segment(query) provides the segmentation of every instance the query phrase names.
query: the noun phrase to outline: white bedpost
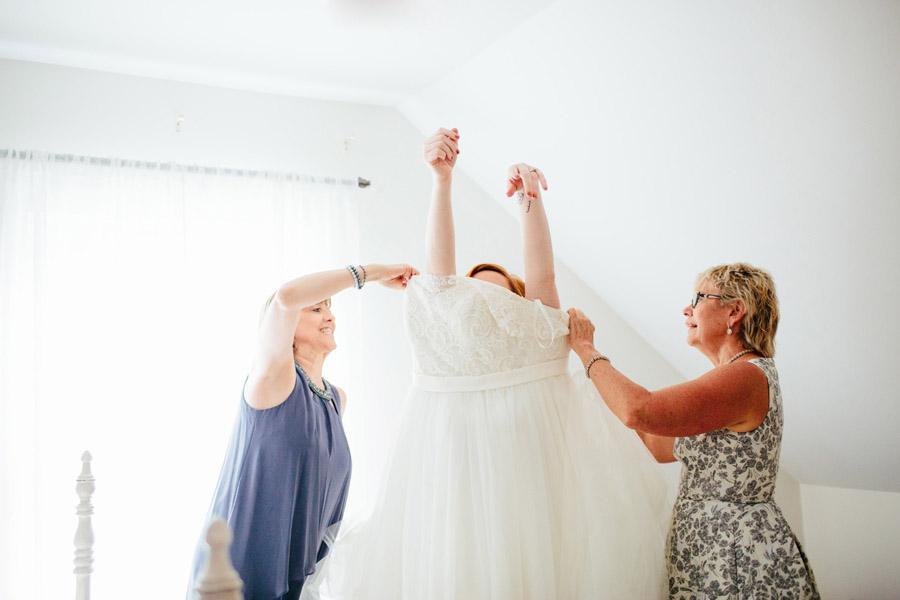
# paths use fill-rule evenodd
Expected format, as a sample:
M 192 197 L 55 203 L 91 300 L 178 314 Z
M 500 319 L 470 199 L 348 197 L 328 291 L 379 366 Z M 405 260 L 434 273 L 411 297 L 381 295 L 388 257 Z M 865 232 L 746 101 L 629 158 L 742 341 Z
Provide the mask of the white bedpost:
M 206 541 L 209 547 L 209 552 L 195 589 L 201 600 L 243 600 L 243 584 L 230 559 L 229 548 L 234 537 L 224 520 L 218 519 L 209 524 L 206 535 Z
M 80 500 L 76 511 L 79 521 L 74 540 L 75 547 L 74 570 L 76 577 L 76 600 L 90 600 L 90 576 L 92 572 L 93 556 L 92 550 L 94 541 L 91 519 L 93 508 L 90 502 L 95 489 L 94 480 L 91 470 L 90 462 L 92 458 L 90 453 L 85 451 L 82 456 L 82 469 L 76 481 L 76 492 Z

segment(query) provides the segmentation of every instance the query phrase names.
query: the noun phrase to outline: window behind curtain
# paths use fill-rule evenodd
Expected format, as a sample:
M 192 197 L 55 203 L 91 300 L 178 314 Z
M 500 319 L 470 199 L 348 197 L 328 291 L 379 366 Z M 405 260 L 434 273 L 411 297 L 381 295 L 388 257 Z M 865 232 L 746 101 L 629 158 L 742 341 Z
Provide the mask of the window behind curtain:
M 92 597 L 183 598 L 194 544 L 203 524 L 240 398 L 261 305 L 278 285 L 301 274 L 359 262 L 356 190 L 349 186 L 314 184 L 296 177 L 190 169 L 176 165 L 155 165 L 6 152 L 0 159 L 0 532 L 0 598 L 65 598 L 74 595 L 72 568 L 76 497 L 74 487 L 82 451 L 91 450 L 97 486 L 94 496 L 95 558 Z M 360 355 L 358 295 L 347 292 L 334 297 L 339 349 L 327 361 L 325 375 L 353 395 L 358 384 L 351 367 Z

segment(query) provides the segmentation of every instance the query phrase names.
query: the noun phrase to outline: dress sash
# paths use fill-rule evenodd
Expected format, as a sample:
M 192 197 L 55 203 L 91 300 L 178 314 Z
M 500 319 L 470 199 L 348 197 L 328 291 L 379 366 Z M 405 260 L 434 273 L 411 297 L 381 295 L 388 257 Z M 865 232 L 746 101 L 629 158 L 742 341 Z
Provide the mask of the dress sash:
M 506 371 L 473 376 L 430 376 L 417 373 L 413 374 L 412 385 L 422 390 L 436 392 L 468 392 L 493 389 L 521 384 L 561 375 L 568 374 L 568 357 Z

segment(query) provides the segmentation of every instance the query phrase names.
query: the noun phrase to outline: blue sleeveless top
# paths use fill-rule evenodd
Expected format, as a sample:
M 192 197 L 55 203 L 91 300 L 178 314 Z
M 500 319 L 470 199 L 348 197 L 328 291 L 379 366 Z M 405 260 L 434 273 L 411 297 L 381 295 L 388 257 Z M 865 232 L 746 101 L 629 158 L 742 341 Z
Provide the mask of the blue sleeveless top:
M 244 596 L 249 600 L 274 600 L 286 593 L 291 582 L 301 582 L 314 571 L 316 562 L 325 556 L 328 547 L 323 543 L 326 528 L 341 521 L 347 497 L 351 468 L 350 453 L 338 409 L 340 398 L 334 387 L 334 404 L 312 393 L 302 372 L 295 366 L 296 377 L 294 388 L 285 402 L 273 408 L 258 410 L 249 406 L 243 397 L 207 520 L 223 518 L 235 534 L 230 553 L 235 567 L 244 583 Z M 205 543 L 201 540 L 196 551 L 188 597 L 193 599 L 193 588 L 205 560 Z

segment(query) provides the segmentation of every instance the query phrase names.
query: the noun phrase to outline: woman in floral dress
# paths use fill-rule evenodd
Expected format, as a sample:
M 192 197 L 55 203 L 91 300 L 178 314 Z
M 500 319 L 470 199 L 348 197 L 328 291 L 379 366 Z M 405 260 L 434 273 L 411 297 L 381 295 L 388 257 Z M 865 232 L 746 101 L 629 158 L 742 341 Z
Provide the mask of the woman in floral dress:
M 585 365 L 588 375 L 613 413 L 637 433 L 658 462 L 682 461 L 683 469 L 666 548 L 669 594 L 673 599 L 742 598 L 815 599 L 819 596 L 811 567 L 797 539 L 773 499 L 783 430 L 782 397 L 774 361 L 774 339 L 779 317 L 775 286 L 769 273 L 742 262 L 712 268 L 699 275 L 691 304 L 685 308 L 688 344 L 703 352 L 715 367 L 697 379 L 650 393 L 617 371 L 593 346 L 594 325 L 578 310 L 570 309 L 570 342 Z

